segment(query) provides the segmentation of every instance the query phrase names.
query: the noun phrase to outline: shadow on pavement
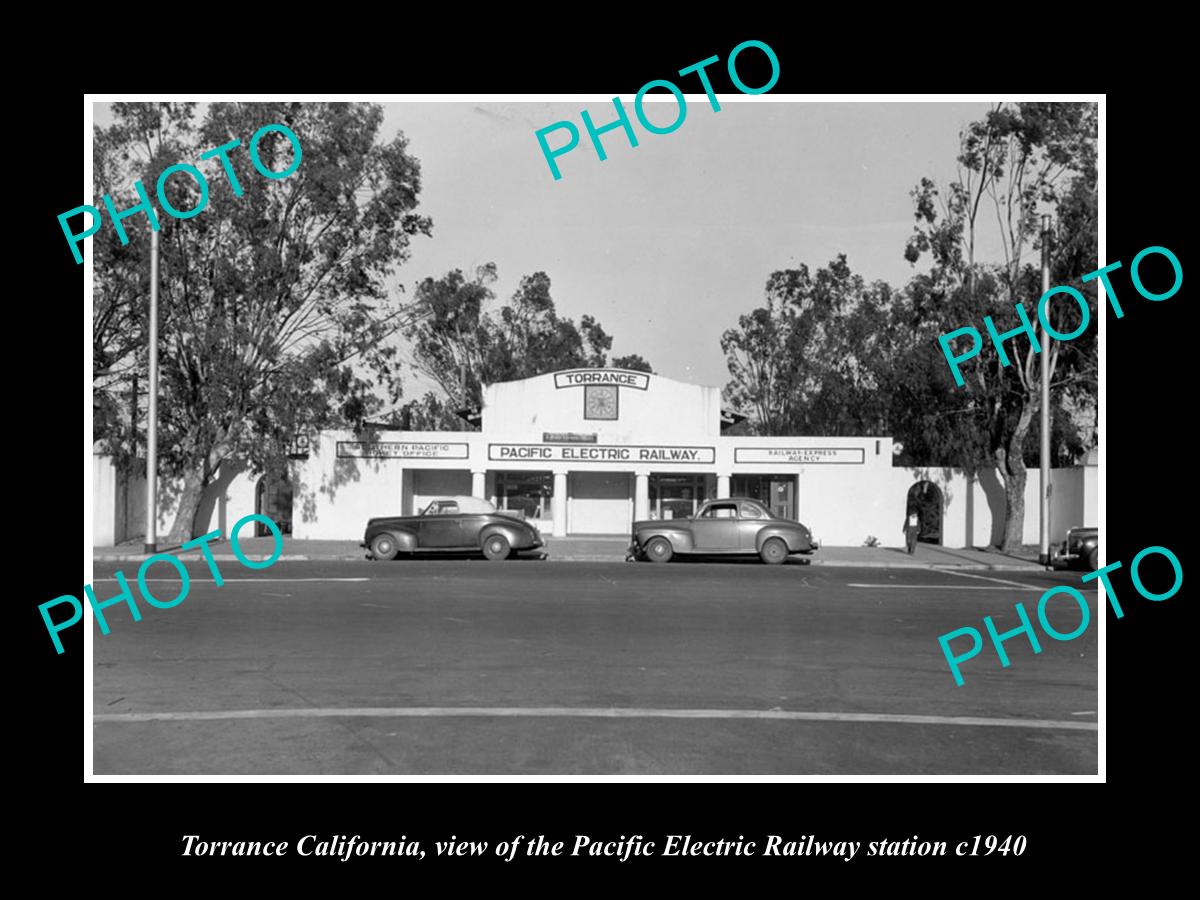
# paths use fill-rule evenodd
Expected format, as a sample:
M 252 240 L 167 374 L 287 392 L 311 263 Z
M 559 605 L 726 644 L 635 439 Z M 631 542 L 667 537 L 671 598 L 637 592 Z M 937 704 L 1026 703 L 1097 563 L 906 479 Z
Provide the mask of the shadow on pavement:
M 484 562 L 545 561 L 548 557 L 547 552 L 540 551 L 518 551 L 513 555 L 504 560 L 489 561 L 480 551 L 417 552 L 413 553 L 400 553 L 392 562 L 398 562 L 422 560 L 468 560 Z M 364 553 L 364 558 L 372 562 L 390 562 L 375 560 Z
M 712 564 L 766 566 L 757 555 L 741 555 L 737 556 L 720 554 L 705 555 L 701 554 L 674 555 L 666 565 L 695 565 Z M 812 559 L 807 557 L 797 557 L 793 556 L 787 558 L 781 565 L 798 566 L 806 566 L 811 565 Z M 636 561 L 648 565 L 663 565 L 653 563 L 647 560 Z

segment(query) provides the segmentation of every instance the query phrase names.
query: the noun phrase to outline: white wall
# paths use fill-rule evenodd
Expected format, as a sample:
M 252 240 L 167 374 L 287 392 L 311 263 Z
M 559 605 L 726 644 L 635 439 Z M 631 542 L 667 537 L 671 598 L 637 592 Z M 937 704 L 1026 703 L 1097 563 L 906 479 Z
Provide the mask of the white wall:
M 109 457 L 93 453 L 92 481 L 92 538 L 93 546 L 112 546 L 124 539 L 124 535 L 118 536 L 117 473 Z
M 976 478 L 969 478 L 959 470 L 933 467 L 897 468 L 892 470 L 888 493 L 889 519 L 879 521 L 884 534 L 877 534 L 884 546 L 904 546 L 901 528 L 908 488 L 920 480 L 932 481 L 942 490 L 944 499 L 943 518 L 943 544 L 948 547 L 993 546 L 1001 539 L 1005 504 L 1003 488 L 995 470 L 983 470 Z M 1069 528 L 1083 524 L 1096 524 L 1087 520 L 1088 497 L 1094 497 L 1095 470 L 1093 466 L 1051 469 L 1051 544 L 1061 542 Z M 1040 538 L 1039 506 L 1040 472 L 1037 468 L 1028 470 L 1025 491 L 1025 511 L 1022 539 L 1025 544 L 1037 545 Z
M 555 387 L 555 372 L 523 380 L 487 385 L 484 392 L 483 431 L 519 435 L 521 439 L 540 441 L 542 432 L 575 432 L 596 433 L 600 444 L 611 443 L 622 444 L 645 443 L 647 434 L 670 434 L 672 444 L 700 437 L 710 438 L 720 432 L 720 392 L 719 388 L 682 383 L 662 376 L 634 373 L 640 379 L 648 379 L 646 390 L 626 386 L 618 387 L 619 418 L 615 420 L 584 419 L 584 386 Z M 591 370 L 615 373 L 622 370 Z
M 904 543 L 900 529 L 904 515 L 908 483 L 891 467 L 889 458 L 886 465 L 835 466 L 809 465 L 798 466 L 798 519 L 811 529 L 819 542 L 824 545 L 847 546 L 862 546 L 869 536 L 874 536 L 885 546 L 899 546 Z
M 1099 523 L 1098 493 L 1099 485 L 1099 471 L 1097 465 L 1086 465 L 1084 469 L 1084 481 L 1085 487 L 1084 492 L 1083 525 L 1089 527 L 1098 527 Z
M 93 546 L 104 547 L 145 537 L 145 479 L 140 475 L 120 477 L 108 457 L 93 455 Z M 217 530 L 226 539 L 237 520 L 255 512 L 257 478 L 239 463 L 226 463 L 202 496 L 196 521 L 196 531 L 201 534 Z M 174 520 L 182 487 L 182 479 L 159 478 L 158 484 L 157 527 L 158 543 L 163 546 Z
M 402 514 L 402 485 L 403 461 L 394 459 L 340 458 L 336 456 L 337 440 L 354 440 L 348 433 L 331 432 L 317 436 L 310 441 L 309 458 L 298 462 L 294 483 L 293 508 L 293 539 L 361 539 L 368 518 Z
M 145 540 L 145 520 L 146 484 L 143 475 L 121 476 L 109 457 L 93 455 L 93 546 L 110 546 L 136 539 Z M 169 479 L 158 479 L 157 532 L 160 545 L 174 520 L 179 484 Z
M 261 476 L 255 476 L 239 466 L 229 465 L 224 468 L 216 489 L 219 493 L 215 516 L 210 514 L 206 531 L 219 530 L 224 537 L 228 537 L 233 525 L 242 518 L 256 511 L 256 494 L 257 484 Z M 245 534 L 252 533 L 249 525 L 245 527 Z

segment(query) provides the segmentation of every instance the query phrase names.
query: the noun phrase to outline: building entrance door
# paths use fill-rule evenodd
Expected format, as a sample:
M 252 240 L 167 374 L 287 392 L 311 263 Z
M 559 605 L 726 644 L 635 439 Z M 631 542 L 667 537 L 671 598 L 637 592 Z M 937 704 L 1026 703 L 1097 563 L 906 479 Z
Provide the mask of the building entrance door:
M 256 512 L 269 518 L 278 525 L 282 534 L 292 534 L 293 488 L 286 475 L 269 474 L 261 477 L 256 487 Z M 265 536 L 271 533 L 265 523 L 257 520 L 255 527 L 255 536 Z
M 785 479 L 771 479 L 769 491 L 770 501 L 770 509 L 773 515 L 783 518 L 795 518 L 795 479 L 790 476 Z

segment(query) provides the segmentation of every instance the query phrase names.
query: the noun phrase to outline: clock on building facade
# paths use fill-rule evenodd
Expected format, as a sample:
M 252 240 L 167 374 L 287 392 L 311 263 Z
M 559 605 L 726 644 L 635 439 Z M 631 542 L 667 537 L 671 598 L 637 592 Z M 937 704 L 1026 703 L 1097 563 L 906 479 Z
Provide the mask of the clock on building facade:
M 611 385 L 584 385 L 584 418 L 590 420 L 616 420 L 618 416 L 618 387 Z

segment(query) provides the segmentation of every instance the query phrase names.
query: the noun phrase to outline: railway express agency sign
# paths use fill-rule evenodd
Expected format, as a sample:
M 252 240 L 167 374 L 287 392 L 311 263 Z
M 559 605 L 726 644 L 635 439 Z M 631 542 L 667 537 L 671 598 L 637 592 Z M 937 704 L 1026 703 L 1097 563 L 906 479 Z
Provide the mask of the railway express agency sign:
M 499 461 L 525 461 L 582 463 L 599 462 L 710 464 L 715 462 L 715 449 L 711 447 L 654 445 L 626 445 L 620 446 L 584 445 L 504 444 L 494 443 L 488 445 L 488 459 Z
M 860 447 L 854 448 L 816 447 L 735 447 L 734 463 L 782 463 L 852 465 L 865 463 L 865 449 Z

